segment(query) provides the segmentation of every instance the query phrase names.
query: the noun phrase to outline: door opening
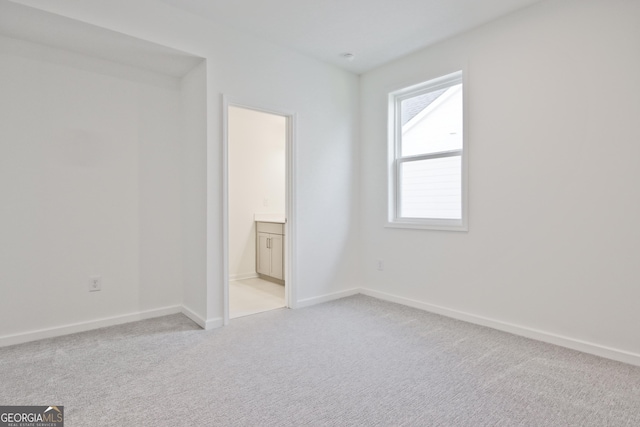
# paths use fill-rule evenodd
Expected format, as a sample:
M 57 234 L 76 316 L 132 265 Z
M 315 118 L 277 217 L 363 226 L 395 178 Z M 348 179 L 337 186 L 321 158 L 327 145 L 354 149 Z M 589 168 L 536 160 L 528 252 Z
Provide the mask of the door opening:
M 292 186 L 292 143 L 293 115 L 231 103 L 225 101 L 225 204 L 224 247 L 225 261 L 224 283 L 225 325 L 231 319 L 279 308 L 290 307 L 293 281 L 292 268 Z

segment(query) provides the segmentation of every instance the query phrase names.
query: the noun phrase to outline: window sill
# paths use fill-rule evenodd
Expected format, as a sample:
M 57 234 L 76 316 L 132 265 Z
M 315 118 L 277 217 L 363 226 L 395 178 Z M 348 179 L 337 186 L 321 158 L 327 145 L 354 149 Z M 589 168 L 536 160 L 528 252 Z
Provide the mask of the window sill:
M 418 221 L 414 222 L 410 221 L 389 221 L 385 224 L 385 228 L 394 228 L 413 229 L 424 230 L 447 231 L 468 232 L 468 227 L 466 224 L 458 223 L 449 223 L 435 222 L 431 223 L 423 221 Z

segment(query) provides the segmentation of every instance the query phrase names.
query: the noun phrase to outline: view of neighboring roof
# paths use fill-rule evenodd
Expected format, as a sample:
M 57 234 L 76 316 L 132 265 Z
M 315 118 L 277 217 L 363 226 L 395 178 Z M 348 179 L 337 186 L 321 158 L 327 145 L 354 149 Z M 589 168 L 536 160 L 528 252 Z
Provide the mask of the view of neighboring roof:
M 446 88 L 431 92 L 406 99 L 402 101 L 401 110 L 401 114 L 402 126 L 403 126 L 422 111 L 426 108 L 445 92 L 449 88 Z

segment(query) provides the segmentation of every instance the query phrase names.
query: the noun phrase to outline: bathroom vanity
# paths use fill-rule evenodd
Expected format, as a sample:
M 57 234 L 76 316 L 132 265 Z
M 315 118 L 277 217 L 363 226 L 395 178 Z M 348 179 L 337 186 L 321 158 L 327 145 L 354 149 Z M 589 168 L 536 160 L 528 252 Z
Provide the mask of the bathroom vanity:
M 256 220 L 256 271 L 261 278 L 283 284 L 285 279 L 284 274 L 284 243 L 285 227 L 284 220 L 274 219 L 267 221 L 262 221 Z

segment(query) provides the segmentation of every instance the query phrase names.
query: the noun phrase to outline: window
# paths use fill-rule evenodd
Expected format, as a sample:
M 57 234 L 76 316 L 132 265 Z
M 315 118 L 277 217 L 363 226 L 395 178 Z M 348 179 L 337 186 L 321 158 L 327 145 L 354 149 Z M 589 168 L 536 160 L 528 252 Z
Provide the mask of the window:
M 463 111 L 463 88 L 462 71 L 397 91 L 390 94 L 390 168 L 389 226 L 454 230 L 466 230 L 466 162 Z

